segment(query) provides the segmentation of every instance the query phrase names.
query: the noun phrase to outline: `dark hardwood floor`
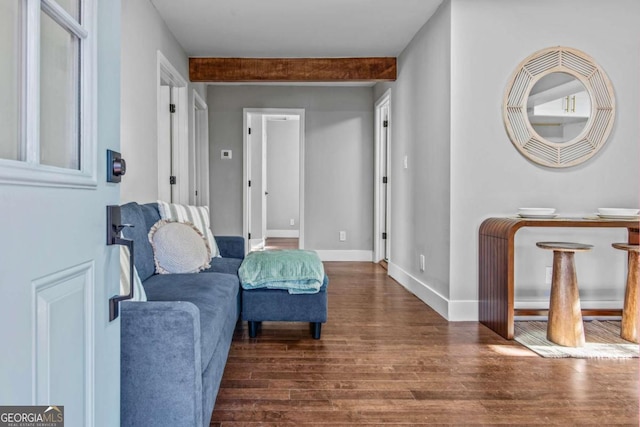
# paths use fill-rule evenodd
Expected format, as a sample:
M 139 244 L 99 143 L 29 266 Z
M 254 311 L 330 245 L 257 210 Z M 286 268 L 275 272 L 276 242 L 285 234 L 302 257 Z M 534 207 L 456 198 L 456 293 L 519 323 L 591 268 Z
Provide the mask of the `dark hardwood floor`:
M 324 263 L 329 278 L 329 320 L 323 327 L 321 340 L 311 339 L 308 324 L 266 322 L 256 339 L 249 339 L 246 324 L 237 328 L 211 422 L 211 426 L 294 426 L 306 424 L 343 425 L 419 425 L 424 424 L 459 425 L 621 425 L 638 426 L 638 360 L 542 359 L 514 341 L 507 341 L 476 322 L 448 322 L 386 275 L 386 271 L 376 263 Z

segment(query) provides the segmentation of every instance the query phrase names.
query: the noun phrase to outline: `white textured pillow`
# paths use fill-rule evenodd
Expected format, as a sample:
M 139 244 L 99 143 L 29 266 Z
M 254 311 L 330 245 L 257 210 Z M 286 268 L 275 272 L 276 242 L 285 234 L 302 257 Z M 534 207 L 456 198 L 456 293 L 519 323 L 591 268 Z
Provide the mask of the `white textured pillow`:
M 130 288 L 130 263 L 129 248 L 126 246 L 120 246 L 120 295 L 128 295 Z M 134 280 L 134 289 L 133 298 L 129 301 L 147 301 L 147 296 L 136 268 L 133 266 Z
M 184 273 L 195 273 L 210 267 L 211 251 L 202 233 L 192 223 L 160 220 L 150 230 L 148 235 L 154 252 L 154 257 L 157 273 L 161 274 Z
M 201 232 L 208 243 L 211 250 L 211 257 L 220 257 L 220 252 L 210 227 L 209 212 L 208 207 L 204 206 L 194 206 L 168 203 L 158 200 L 158 208 L 161 219 L 169 221 L 187 222 L 192 224 Z

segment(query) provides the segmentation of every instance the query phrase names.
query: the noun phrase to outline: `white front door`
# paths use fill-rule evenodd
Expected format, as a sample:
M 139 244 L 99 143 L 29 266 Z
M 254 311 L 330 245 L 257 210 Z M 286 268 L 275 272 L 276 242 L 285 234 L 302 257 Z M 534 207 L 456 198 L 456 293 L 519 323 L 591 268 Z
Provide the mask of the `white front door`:
M 0 7 L 0 55 L 0 94 L 5 114 L 0 125 L 0 204 L 1 208 L 0 289 L 3 303 L 0 318 L 0 405 L 64 405 L 65 426 L 119 426 L 120 374 L 120 321 L 109 321 L 109 298 L 119 291 L 118 247 L 106 245 L 106 205 L 119 203 L 119 185 L 106 183 L 106 148 L 119 151 L 120 127 L 120 3 L 112 0 L 2 0 Z

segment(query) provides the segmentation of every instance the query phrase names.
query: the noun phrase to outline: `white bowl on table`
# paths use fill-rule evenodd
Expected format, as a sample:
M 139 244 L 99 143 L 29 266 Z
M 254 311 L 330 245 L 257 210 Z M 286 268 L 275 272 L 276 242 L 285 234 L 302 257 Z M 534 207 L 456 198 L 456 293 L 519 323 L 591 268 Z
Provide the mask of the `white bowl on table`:
M 527 207 L 525 208 L 518 208 L 518 216 L 525 218 L 552 218 L 556 216 L 555 214 L 556 208 L 547 208 L 533 207 L 529 208 Z

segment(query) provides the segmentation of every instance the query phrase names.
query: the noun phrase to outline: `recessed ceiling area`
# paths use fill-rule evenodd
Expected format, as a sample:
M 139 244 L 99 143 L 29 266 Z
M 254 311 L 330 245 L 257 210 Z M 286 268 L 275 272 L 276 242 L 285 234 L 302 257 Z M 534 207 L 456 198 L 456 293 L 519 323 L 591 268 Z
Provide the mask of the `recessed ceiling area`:
M 398 56 L 428 19 L 435 13 L 442 0 L 180 0 L 151 0 L 173 34 L 189 56 L 259 58 L 345 57 L 363 56 L 367 57 Z

